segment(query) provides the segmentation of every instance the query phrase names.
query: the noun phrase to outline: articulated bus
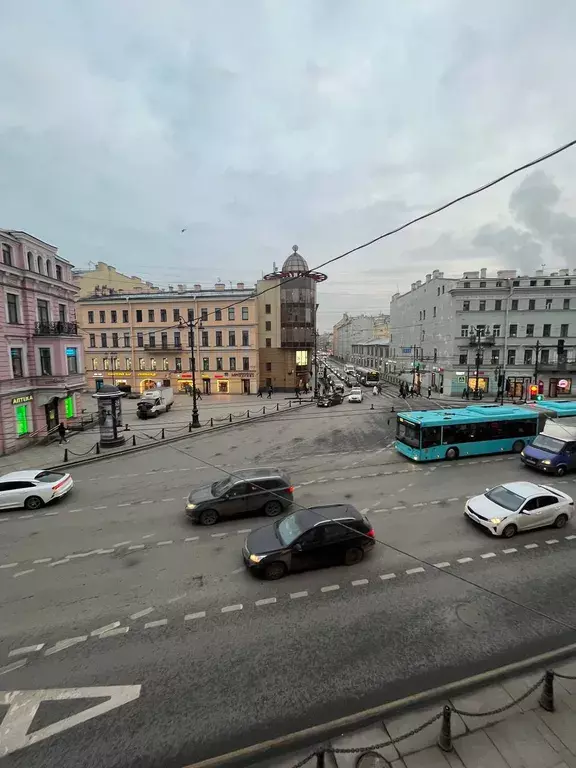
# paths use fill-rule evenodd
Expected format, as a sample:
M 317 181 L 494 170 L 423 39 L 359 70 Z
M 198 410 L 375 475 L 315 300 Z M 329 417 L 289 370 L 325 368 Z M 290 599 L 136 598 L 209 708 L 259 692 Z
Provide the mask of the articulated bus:
M 541 410 L 509 405 L 491 405 L 487 406 L 473 405 L 461 409 L 405 412 L 397 414 L 396 450 L 414 461 L 424 461 L 444 459 L 452 460 L 461 457 L 510 452 L 521 453 L 525 446 L 531 443 L 543 429 L 548 415 Z
M 355 374 L 358 381 L 365 386 L 372 386 L 380 382 L 380 375 L 378 371 L 371 369 L 356 366 L 355 370 Z
M 532 401 L 526 404 L 528 408 L 545 412 L 549 418 L 555 419 L 559 419 L 572 417 L 576 417 L 576 401 L 550 400 L 543 400 L 539 401 Z

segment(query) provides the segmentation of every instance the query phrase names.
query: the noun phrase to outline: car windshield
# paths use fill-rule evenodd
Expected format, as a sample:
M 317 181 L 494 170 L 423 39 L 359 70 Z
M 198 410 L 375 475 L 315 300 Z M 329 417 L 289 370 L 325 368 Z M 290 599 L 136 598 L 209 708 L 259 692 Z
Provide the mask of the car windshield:
M 55 472 L 51 471 L 42 471 L 35 475 L 34 479 L 41 482 L 50 483 L 58 482 L 64 478 L 64 473 Z
M 287 516 L 277 524 L 277 534 L 281 542 L 285 546 L 290 546 L 307 528 L 307 526 L 302 518 L 302 514 L 297 512 Z
M 503 486 L 497 486 L 486 493 L 485 496 L 491 501 L 507 510 L 512 511 L 518 510 L 525 500 L 524 498 L 513 492 Z
M 352 388 L 351 393 L 352 394 L 356 395 L 361 393 L 361 389 L 359 388 Z
M 531 444 L 536 448 L 555 454 L 560 453 L 564 448 L 566 444 L 565 441 L 542 434 L 539 434 Z
M 234 482 L 233 478 L 227 478 L 220 481 L 214 482 L 211 487 L 211 491 L 212 495 L 216 497 L 220 496 L 231 488 Z

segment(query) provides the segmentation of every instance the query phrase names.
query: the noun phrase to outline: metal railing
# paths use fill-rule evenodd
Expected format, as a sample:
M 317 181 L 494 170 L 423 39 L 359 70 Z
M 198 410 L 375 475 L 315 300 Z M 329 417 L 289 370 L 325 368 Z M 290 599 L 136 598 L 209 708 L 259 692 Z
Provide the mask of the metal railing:
M 75 336 L 79 335 L 78 330 L 78 324 L 75 322 L 62 321 L 50 322 L 42 322 L 44 321 L 34 323 L 34 336 Z

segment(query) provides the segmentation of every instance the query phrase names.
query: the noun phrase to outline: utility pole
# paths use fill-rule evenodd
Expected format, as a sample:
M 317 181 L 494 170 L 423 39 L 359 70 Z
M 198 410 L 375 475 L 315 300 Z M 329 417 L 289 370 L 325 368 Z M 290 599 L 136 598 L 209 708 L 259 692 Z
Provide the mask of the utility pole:
M 193 401 L 192 418 L 191 426 L 198 429 L 201 425 L 199 420 L 199 416 L 197 404 L 196 374 L 195 351 L 195 327 L 198 322 L 194 320 L 194 314 L 192 309 L 188 309 L 188 319 L 187 321 L 180 317 L 180 322 L 189 328 L 190 332 L 190 341 L 191 353 Z
M 475 362 L 475 378 L 474 399 L 478 400 L 479 384 L 479 371 L 482 360 L 482 349 L 481 338 L 478 331 L 478 328 L 475 328 L 476 349 Z
M 314 378 L 314 398 L 318 399 L 319 395 L 318 382 L 318 369 L 317 346 L 317 340 L 318 336 L 317 329 L 317 310 L 319 305 L 315 303 L 314 312 Z
M 535 350 L 535 356 L 534 379 L 534 383 L 538 386 L 539 365 L 540 343 L 537 339 Z

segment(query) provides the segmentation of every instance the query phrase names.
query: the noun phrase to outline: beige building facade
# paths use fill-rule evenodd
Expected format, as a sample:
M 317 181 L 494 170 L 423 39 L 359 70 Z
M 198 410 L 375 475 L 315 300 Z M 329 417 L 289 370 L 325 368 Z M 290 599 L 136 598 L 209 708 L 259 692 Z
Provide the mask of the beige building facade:
M 84 338 L 86 377 L 90 389 L 96 390 L 103 384 L 128 385 L 135 394 L 160 385 L 173 387 L 176 392 L 187 392 L 192 385 L 192 335 L 185 323 L 191 310 L 194 323 L 194 349 L 197 387 L 205 395 L 255 394 L 259 385 L 258 323 L 256 299 L 252 290 L 239 283 L 235 289 L 227 289 L 223 283 L 218 283 L 213 289 L 81 297 L 77 304 L 78 322 Z
M 82 298 L 96 295 L 101 296 L 122 293 L 157 293 L 160 289 L 152 284 L 136 276 L 129 276 L 117 271 L 115 267 L 102 262 L 97 262 L 92 269 L 73 269 L 73 276 L 74 283 L 78 289 L 78 298 Z

